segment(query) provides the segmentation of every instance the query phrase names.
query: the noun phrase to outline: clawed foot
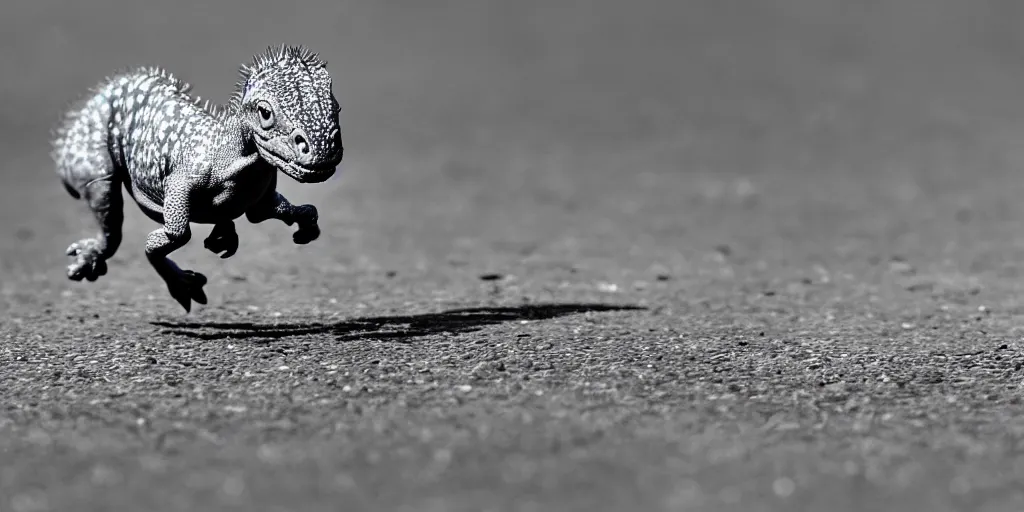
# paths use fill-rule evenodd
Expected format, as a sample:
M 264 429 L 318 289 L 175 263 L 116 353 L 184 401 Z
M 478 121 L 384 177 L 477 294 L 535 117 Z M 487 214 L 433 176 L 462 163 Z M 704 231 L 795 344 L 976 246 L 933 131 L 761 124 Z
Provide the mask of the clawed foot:
M 313 225 L 301 226 L 299 228 L 293 235 L 293 239 L 294 243 L 302 245 L 307 244 L 317 239 L 321 233 L 318 225 L 314 224 Z
M 99 240 L 93 239 L 84 239 L 70 245 L 65 253 L 75 259 L 67 268 L 67 274 L 70 280 L 79 281 L 85 279 L 91 282 L 96 280 L 107 273 L 107 264 L 102 255 L 102 251 Z
M 239 245 L 239 239 L 233 224 L 219 224 L 214 227 L 210 234 L 204 241 L 204 247 L 214 253 L 219 254 L 222 259 L 228 258 L 235 254 Z
M 187 312 L 191 312 L 191 304 L 193 301 L 199 304 L 207 305 L 207 298 L 202 287 L 207 283 L 207 279 L 203 274 L 189 270 L 178 270 L 175 274 L 166 280 L 167 287 L 171 295 Z
M 319 237 L 321 232 L 317 223 L 318 219 L 318 212 L 314 205 L 303 205 L 295 208 L 295 214 L 297 218 L 298 230 L 293 235 L 293 239 L 294 243 L 302 245 L 307 244 L 315 240 Z

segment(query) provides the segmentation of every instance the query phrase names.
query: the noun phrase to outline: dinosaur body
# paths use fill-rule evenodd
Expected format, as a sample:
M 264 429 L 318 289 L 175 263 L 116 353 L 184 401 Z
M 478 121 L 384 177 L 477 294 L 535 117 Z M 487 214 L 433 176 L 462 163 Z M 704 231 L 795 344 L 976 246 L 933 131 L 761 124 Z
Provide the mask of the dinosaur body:
M 69 279 L 94 281 L 108 272 L 106 262 L 121 246 L 124 202 L 122 188 L 149 218 L 163 225 L 149 234 L 144 247 L 148 261 L 165 282 L 172 297 L 189 312 L 192 302 L 206 304 L 203 274 L 180 268 L 167 256 L 191 240 L 191 223 L 214 225 L 204 247 L 226 258 L 234 254 L 239 244 L 233 221 L 243 216 L 255 224 L 272 218 L 297 227 L 292 240 L 304 245 L 318 238 L 317 209 L 311 205 L 293 205 L 275 190 L 279 171 L 302 183 L 319 183 L 331 177 L 343 156 L 339 117 L 340 111 L 324 61 L 304 47 L 279 46 L 256 56 L 251 64 L 241 67 L 241 78 L 229 105 L 216 107 L 189 95 L 190 86 L 160 68 L 136 68 L 118 73 L 100 82 L 82 102 L 70 109 L 55 133 L 53 156 L 60 177 L 71 196 L 85 200 L 99 225 L 99 234 L 71 244 L 66 253 L 74 259 L 67 269 Z

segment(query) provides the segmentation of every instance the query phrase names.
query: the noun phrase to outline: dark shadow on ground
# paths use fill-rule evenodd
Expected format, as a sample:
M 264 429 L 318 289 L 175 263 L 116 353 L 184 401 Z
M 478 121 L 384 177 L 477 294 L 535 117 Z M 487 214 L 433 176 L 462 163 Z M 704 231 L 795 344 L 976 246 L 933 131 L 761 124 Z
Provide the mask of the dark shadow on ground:
M 165 328 L 165 332 L 204 340 L 245 339 L 256 341 L 311 335 L 332 335 L 340 341 L 363 340 L 386 340 L 405 341 L 419 337 L 437 334 L 458 334 L 476 331 L 490 325 L 523 320 L 544 320 L 568 315 L 595 312 L 642 310 L 647 309 L 639 306 L 599 304 L 537 304 L 511 307 L 482 307 L 451 310 L 443 312 L 403 316 L 390 316 L 355 318 L 332 323 L 268 323 L 234 322 L 230 323 L 212 322 L 152 322 L 153 325 Z

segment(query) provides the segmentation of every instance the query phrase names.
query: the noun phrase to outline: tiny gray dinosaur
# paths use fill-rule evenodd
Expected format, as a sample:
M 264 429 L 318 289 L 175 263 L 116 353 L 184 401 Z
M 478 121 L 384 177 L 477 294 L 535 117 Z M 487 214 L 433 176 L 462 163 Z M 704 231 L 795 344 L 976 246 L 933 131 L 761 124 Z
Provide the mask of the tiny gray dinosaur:
M 102 80 L 69 110 L 54 131 L 52 158 L 65 188 L 74 199 L 85 199 L 99 227 L 98 235 L 72 243 L 66 253 L 73 259 L 67 270 L 69 279 L 94 281 L 107 273 L 107 262 L 121 245 L 124 214 L 123 187 L 148 218 L 163 225 L 149 234 L 144 247 L 147 259 L 166 284 L 171 296 L 189 313 L 193 302 L 207 304 L 204 274 L 182 269 L 167 256 L 191 240 L 190 223 L 213 225 L 204 247 L 226 259 L 239 248 L 234 221 L 244 215 L 251 224 L 273 219 L 297 226 L 292 241 L 302 245 L 319 238 L 318 213 L 314 205 L 293 205 L 277 191 L 277 170 L 302 183 L 320 183 L 331 177 L 342 160 L 343 147 L 340 129 L 340 108 L 325 61 L 307 47 L 279 45 L 254 56 L 251 63 L 240 67 L 240 79 L 228 105 L 214 105 L 190 94 L 191 86 L 160 67 L 142 67 L 124 70 Z

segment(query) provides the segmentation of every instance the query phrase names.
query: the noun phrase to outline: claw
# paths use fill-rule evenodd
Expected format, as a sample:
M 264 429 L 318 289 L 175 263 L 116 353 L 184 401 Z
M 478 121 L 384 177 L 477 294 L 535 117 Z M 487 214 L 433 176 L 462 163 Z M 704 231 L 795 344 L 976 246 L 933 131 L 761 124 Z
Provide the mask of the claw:
M 302 245 L 307 244 L 315 240 L 320 236 L 321 232 L 317 223 L 318 219 L 318 212 L 315 206 L 311 205 L 302 205 L 294 208 L 294 216 L 299 227 L 297 231 L 293 233 L 293 239 L 294 243 Z
M 105 260 L 94 260 L 91 265 L 91 272 L 87 273 L 85 277 L 89 282 L 94 282 L 101 276 L 105 275 L 107 272 L 107 266 Z
M 90 239 L 85 239 L 71 244 L 66 250 L 66 254 L 76 259 L 67 267 L 67 275 L 69 279 L 76 281 L 86 280 L 92 282 L 96 281 L 100 277 L 107 273 L 107 264 L 101 253 L 97 241 Z
M 204 242 L 204 247 L 208 250 L 216 254 L 219 254 L 221 259 L 225 259 L 230 257 L 236 253 L 238 245 L 236 237 L 234 243 L 230 243 L 221 238 L 213 239 L 208 238 Z
M 293 239 L 294 243 L 301 245 L 307 244 L 319 238 L 321 233 L 319 227 L 315 224 L 312 225 L 300 227 L 300 229 L 293 233 Z
M 231 230 L 215 228 L 213 232 L 204 240 L 204 247 L 208 250 L 216 254 L 220 254 L 220 259 L 225 259 L 231 257 L 238 251 L 239 240 L 236 232 L 231 227 Z
M 185 309 L 186 313 L 191 312 L 191 303 L 195 302 L 199 304 L 204 305 L 208 303 L 208 299 L 202 287 L 207 283 L 207 279 L 203 274 L 189 270 L 183 270 L 174 278 L 167 281 L 167 287 L 172 297 Z

